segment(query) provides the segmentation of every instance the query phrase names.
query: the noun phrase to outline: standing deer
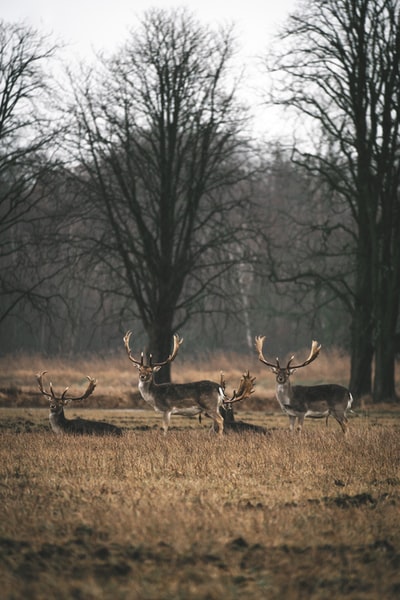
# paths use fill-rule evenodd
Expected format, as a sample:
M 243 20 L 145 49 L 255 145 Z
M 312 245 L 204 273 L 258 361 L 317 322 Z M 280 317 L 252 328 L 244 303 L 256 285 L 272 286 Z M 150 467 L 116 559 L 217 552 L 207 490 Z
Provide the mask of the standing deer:
M 93 421 L 79 418 L 75 419 L 66 419 L 64 412 L 64 406 L 73 401 L 80 401 L 89 397 L 93 392 L 96 386 L 96 381 L 88 376 L 89 383 L 87 389 L 82 395 L 75 397 L 67 396 L 68 386 L 61 395 L 57 397 L 54 390 L 51 381 L 49 385 L 49 391 L 45 390 L 43 384 L 43 377 L 46 371 L 44 371 L 36 375 L 40 391 L 47 397 L 50 398 L 50 405 L 49 420 L 52 430 L 57 434 L 70 434 L 81 435 L 85 434 L 98 435 L 122 435 L 122 430 L 118 427 L 108 423 L 97 421 Z
M 183 341 L 176 333 L 173 337 L 173 350 L 165 361 L 157 363 L 152 363 L 152 355 L 150 354 L 148 366 L 144 364 L 144 357 L 142 351 L 140 361 L 133 357 L 129 344 L 132 332 L 128 331 L 123 338 L 125 347 L 129 358 L 139 371 L 139 379 L 138 388 L 143 399 L 152 406 L 155 411 L 162 413 L 164 434 L 166 434 L 170 423 L 171 415 L 194 416 L 203 414 L 213 419 L 215 431 L 222 435 L 224 430 L 224 421 L 220 411 L 221 407 L 226 403 L 230 403 L 245 399 L 252 393 L 254 380 L 248 373 L 244 375 L 241 381 L 238 392 L 234 392 L 231 398 L 226 397 L 224 390 L 224 385 L 206 380 L 196 382 L 176 384 L 172 383 L 157 384 L 154 380 L 154 373 L 158 372 L 162 367 L 174 360 Z
M 319 418 L 326 417 L 326 423 L 331 414 L 339 424 L 344 434 L 348 430 L 346 411 L 351 409 L 353 398 L 349 390 L 342 386 L 335 384 L 327 384 L 311 386 L 291 386 L 290 377 L 295 370 L 306 366 L 312 362 L 318 357 L 321 347 L 317 341 L 312 341 L 310 355 L 303 363 L 296 365 L 291 364 L 294 359 L 293 355 L 285 367 L 281 367 L 277 357 L 275 364 L 266 360 L 263 354 L 263 346 L 266 336 L 256 336 L 255 343 L 259 360 L 271 368 L 272 372 L 276 375 L 276 397 L 283 411 L 289 416 L 290 430 L 293 431 L 297 417 L 298 423 L 298 430 L 302 429 L 305 417 L 315 417 Z

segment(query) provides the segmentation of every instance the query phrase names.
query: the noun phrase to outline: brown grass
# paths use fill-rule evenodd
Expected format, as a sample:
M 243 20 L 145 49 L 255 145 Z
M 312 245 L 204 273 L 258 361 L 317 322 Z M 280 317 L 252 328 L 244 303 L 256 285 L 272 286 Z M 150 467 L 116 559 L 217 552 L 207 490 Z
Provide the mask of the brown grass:
M 137 388 L 137 371 L 127 358 L 125 353 L 121 352 L 118 356 L 103 358 L 92 356 L 80 359 L 56 358 L 46 358 L 39 355 L 21 355 L 0 357 L 0 405 L 17 406 L 46 406 L 46 401 L 38 394 L 35 373 L 46 370 L 56 389 L 62 391 L 67 385 L 74 389 L 81 390 L 86 381 L 85 376 L 89 375 L 97 379 L 97 389 L 90 401 L 90 406 L 109 408 L 118 407 L 122 408 L 135 407 L 138 399 Z M 228 393 L 236 389 L 244 371 L 249 369 L 252 375 L 256 376 L 256 388 L 254 399 L 274 401 L 274 393 L 275 379 L 269 368 L 259 362 L 256 356 L 245 356 L 238 354 L 216 354 L 202 357 L 195 361 L 186 358 L 182 353 L 172 365 L 172 376 L 174 381 L 179 382 L 195 381 L 203 379 L 219 381 L 221 370 L 226 380 Z M 317 362 L 295 374 L 295 382 L 301 384 L 331 382 L 347 385 L 349 377 L 349 358 L 333 348 L 319 357 Z M 308 348 L 298 353 L 299 358 L 308 355 Z M 12 399 L 7 404 L 7 398 Z
M 147 408 L 137 389 L 137 372 L 126 356 L 125 351 L 119 354 L 104 358 L 92 355 L 78 359 L 61 357 L 51 358 L 35 355 L 9 355 L 0 357 L 0 406 L 41 407 L 47 406 L 47 401 L 38 391 L 35 374 L 44 370 L 48 372 L 46 381 L 52 381 L 56 390 L 61 392 L 66 386 L 70 386 L 73 393 L 83 390 L 87 383 L 86 374 L 94 377 L 97 381 L 96 392 L 80 408 Z M 188 358 L 183 354 L 178 356 L 172 366 L 172 377 L 175 382 L 197 381 L 203 379 L 220 380 L 220 372 L 224 373 L 228 395 L 237 388 L 243 372 L 249 369 L 252 375 L 256 377 L 255 392 L 246 403 L 237 405 L 237 410 L 276 410 L 275 389 L 275 379 L 269 368 L 258 361 L 255 353 L 251 356 L 229 353 L 204 356 L 195 361 Z M 335 383 L 347 386 L 350 375 L 350 364 L 349 357 L 338 349 L 333 348 L 324 350 L 317 360 L 306 368 L 298 370 L 292 377 L 293 384 L 311 385 L 322 383 Z M 355 398 L 354 408 L 368 409 L 372 403 L 369 397 Z M 396 369 L 396 394 L 400 397 L 400 360 Z M 309 349 L 305 348 L 296 353 L 296 357 L 300 360 L 308 355 Z
M 34 430 L 35 418 L 39 425 L 45 417 L 44 411 L 30 411 L 31 432 L 15 433 L 11 419 L 0 435 L 0 457 L 2 518 L 0 528 L 0 567 L 3 598 L 43 598 L 184 599 L 335 598 L 392 599 L 400 593 L 400 479 L 399 466 L 400 426 L 395 414 L 388 426 L 363 418 L 352 420 L 352 432 L 346 440 L 337 427 L 309 421 L 302 436 L 289 434 L 278 421 L 269 436 L 231 434 L 219 439 L 197 424 L 190 429 L 183 420 L 165 438 L 158 429 L 133 429 L 136 411 L 117 411 L 127 429 L 122 439 L 57 437 L 47 430 Z
M 209 432 L 210 421 L 173 417 L 171 429 L 166 437 L 160 431 L 160 416 L 149 410 L 125 410 L 136 387 L 136 372 L 124 357 L 74 362 L 27 357 L 0 359 L 1 385 L 9 407 L 0 409 L 0 571 L 3 599 L 31 598 L 139 600 L 301 599 L 322 600 L 334 598 L 369 600 L 398 598 L 400 593 L 400 419 L 399 407 L 369 407 L 350 421 L 350 433 L 346 438 L 332 419 L 327 428 L 323 420 L 307 420 L 302 435 L 288 433 L 288 421 L 273 400 L 273 375 L 255 361 L 231 356 L 215 357 L 195 365 L 175 362 L 173 378 L 179 381 L 217 377 L 223 368 L 229 387 L 236 385 L 244 369 L 249 367 L 256 377 L 258 402 L 268 409 L 254 411 L 248 400 L 241 408 L 240 419 L 269 427 L 269 435 L 229 433 L 221 439 Z M 87 372 L 99 380 L 96 394 L 104 397 L 105 406 L 118 405 L 120 410 L 86 409 L 84 417 L 111 421 L 125 428 L 123 438 L 57 437 L 49 429 L 47 408 L 32 408 L 40 405 L 33 374 L 46 368 L 56 386 L 76 385 L 80 390 Z M 321 357 L 319 364 L 299 372 L 296 381 L 330 380 L 345 384 L 348 377 L 348 359 Z M 66 409 L 69 419 L 82 411 L 78 406 Z

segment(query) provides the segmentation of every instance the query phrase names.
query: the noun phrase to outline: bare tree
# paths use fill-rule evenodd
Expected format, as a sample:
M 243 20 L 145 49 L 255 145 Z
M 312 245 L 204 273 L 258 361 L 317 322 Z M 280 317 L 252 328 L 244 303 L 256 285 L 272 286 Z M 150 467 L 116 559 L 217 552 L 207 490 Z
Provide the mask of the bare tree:
M 294 160 L 324 181 L 338 206 L 346 204 L 353 226 L 346 229 L 353 249 L 354 279 L 348 292 L 352 317 L 351 338 L 351 389 L 356 395 L 369 394 L 372 388 L 372 359 L 375 351 L 376 363 L 373 395 L 376 402 L 395 398 L 394 377 L 395 335 L 398 318 L 400 287 L 400 207 L 399 194 L 400 172 L 399 149 L 400 101 L 400 27 L 399 6 L 397 0 L 310 0 L 290 17 L 280 39 L 280 47 L 271 70 L 284 76 L 277 80 L 273 101 L 298 112 L 316 126 L 313 143 L 303 147 L 300 142 L 294 150 Z M 328 213 L 325 220 L 326 240 L 334 231 Z M 315 277 L 321 279 L 321 272 L 314 268 Z M 345 230 L 346 224 L 335 224 Z
M 298 345 L 306 345 L 311 331 L 317 337 L 323 338 L 325 344 L 334 344 L 345 348 L 349 347 L 349 327 L 351 303 L 349 296 L 349 286 L 353 276 L 352 259 L 349 253 L 349 229 L 351 232 L 351 217 L 345 204 L 337 202 L 321 178 L 310 174 L 291 159 L 292 150 L 276 146 L 269 162 L 262 208 L 258 219 L 264 223 L 264 235 L 258 237 L 260 260 L 257 270 L 263 287 L 268 280 L 267 294 L 261 292 L 256 295 L 264 305 L 264 319 L 268 315 L 268 336 L 274 338 L 274 330 L 278 327 L 279 333 L 272 342 L 281 352 L 285 351 L 285 338 L 295 339 Z M 265 328 L 265 319 L 260 326 Z
M 211 294 L 226 295 L 224 274 L 246 259 L 246 240 L 249 236 L 250 203 L 239 183 L 249 177 L 249 143 L 245 136 L 246 112 L 235 100 L 235 82 L 228 83 L 229 63 L 233 50 L 233 38 L 230 30 L 212 31 L 201 25 L 185 10 L 152 10 L 145 14 L 141 27 L 115 57 L 102 60 L 101 67 L 74 85 L 74 98 L 68 110 L 73 116 L 67 141 L 77 165 L 73 173 L 79 182 L 89 228 L 85 233 L 85 240 L 102 266 L 104 289 L 126 298 L 129 303 L 129 318 L 139 318 L 147 334 L 157 360 L 168 354 L 171 336 L 195 311 L 204 298 Z M 163 371 L 163 381 L 169 381 L 169 368 Z
M 49 114 L 45 111 L 50 89 L 45 67 L 48 60 L 54 55 L 55 47 L 50 47 L 47 39 L 39 35 L 36 31 L 25 26 L 0 21 L 0 263 L 1 267 L 0 286 L 0 322 L 7 318 L 21 302 L 27 301 L 35 305 L 43 305 L 48 301 L 43 286 L 51 274 L 40 272 L 40 261 L 32 249 L 39 225 L 44 216 L 39 207 L 50 184 L 49 174 L 53 168 L 48 152 L 53 135 Z

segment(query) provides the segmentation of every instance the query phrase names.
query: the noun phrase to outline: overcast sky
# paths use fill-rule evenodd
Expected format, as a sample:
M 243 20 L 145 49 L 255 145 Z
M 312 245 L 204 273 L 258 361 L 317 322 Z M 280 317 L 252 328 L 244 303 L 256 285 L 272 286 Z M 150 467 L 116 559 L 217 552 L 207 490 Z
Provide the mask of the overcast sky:
M 0 17 L 7 21 L 24 21 L 44 33 L 53 35 L 56 40 L 67 44 L 67 51 L 72 58 L 91 59 L 95 50 L 113 51 L 126 39 L 128 30 L 136 25 L 145 11 L 152 7 L 171 7 L 186 6 L 203 22 L 211 25 L 215 24 L 234 23 L 240 51 L 239 58 L 240 66 L 245 66 L 250 85 L 254 82 L 260 94 L 262 89 L 262 73 L 256 71 L 256 58 L 265 54 L 271 37 L 288 14 L 297 5 L 297 0 L 176 0 L 0 0 Z M 254 98 L 254 105 L 261 103 L 252 90 L 250 95 Z M 272 126 L 276 118 L 271 116 Z

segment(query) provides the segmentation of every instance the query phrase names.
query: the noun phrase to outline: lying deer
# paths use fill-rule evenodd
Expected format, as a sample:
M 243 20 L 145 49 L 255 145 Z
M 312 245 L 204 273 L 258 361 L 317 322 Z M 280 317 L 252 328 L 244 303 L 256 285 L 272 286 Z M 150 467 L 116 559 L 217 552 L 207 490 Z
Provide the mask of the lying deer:
M 346 412 L 351 409 L 353 398 L 349 390 L 341 385 L 329 384 L 310 386 L 302 386 L 298 385 L 291 387 L 290 376 L 298 369 L 306 366 L 312 362 L 318 357 L 321 347 L 317 342 L 313 340 L 309 357 L 302 364 L 292 365 L 295 356 L 292 356 L 285 367 L 281 367 L 277 357 L 275 363 L 270 362 L 263 357 L 263 346 L 266 336 L 256 336 L 255 343 L 259 360 L 271 368 L 272 372 L 276 375 L 276 397 L 283 411 L 289 416 L 290 430 L 293 431 L 297 418 L 298 422 L 298 430 L 302 429 L 305 417 L 314 417 L 321 418 L 325 416 L 327 421 L 331 414 L 339 424 L 344 434 L 348 431 Z
M 240 401 L 250 396 L 254 388 L 254 380 L 248 373 L 243 376 L 238 391 L 234 391 L 233 396 L 229 399 L 225 394 L 223 385 L 207 380 L 189 383 L 182 383 L 178 384 L 170 383 L 157 384 L 154 380 L 154 373 L 158 372 L 162 367 L 174 360 L 183 341 L 176 333 L 173 338 L 173 351 L 164 362 L 152 363 L 152 355 L 150 355 L 148 365 L 144 364 L 143 351 L 139 361 L 132 354 L 129 344 L 132 332 L 128 331 L 124 337 L 124 344 L 129 358 L 139 371 L 139 379 L 138 388 L 143 399 L 157 412 L 162 413 L 164 434 L 166 434 L 170 423 L 171 415 L 194 416 L 203 414 L 213 419 L 215 431 L 222 435 L 224 430 L 224 420 L 219 409 L 225 404 Z
M 241 420 L 237 421 L 233 410 L 230 406 L 225 403 L 220 408 L 220 412 L 224 420 L 224 432 L 242 433 L 249 432 L 254 433 L 265 434 L 269 434 L 270 432 L 267 428 L 262 426 L 246 422 Z
M 68 386 L 61 395 L 57 397 L 51 382 L 49 385 L 49 391 L 45 390 L 43 384 L 43 377 L 46 372 L 46 370 L 36 375 L 40 391 L 44 395 L 50 399 L 50 405 L 49 420 L 52 430 L 57 434 L 71 434 L 80 435 L 84 434 L 99 435 L 122 435 L 122 429 L 116 426 L 105 422 L 87 420 L 79 418 L 75 419 L 66 419 L 64 412 L 64 406 L 73 401 L 82 401 L 89 397 L 95 389 L 96 385 L 96 381 L 90 377 L 86 377 L 89 381 L 88 387 L 82 395 L 74 397 L 67 396 Z
M 253 388 L 255 377 L 251 379 L 249 372 L 248 372 L 243 375 L 240 383 L 238 393 L 234 392 L 231 400 L 227 399 L 219 409 L 224 421 L 224 431 L 238 433 L 248 432 L 264 434 L 268 434 L 269 432 L 265 427 L 241 421 L 236 421 L 233 408 L 233 403 L 237 401 L 235 395 L 236 393 L 240 400 L 243 388 L 251 385 L 253 389 L 249 392 L 253 394 L 254 388 Z M 222 372 L 221 375 L 221 386 L 224 391 L 226 386 Z M 249 377 L 251 381 L 249 382 Z

